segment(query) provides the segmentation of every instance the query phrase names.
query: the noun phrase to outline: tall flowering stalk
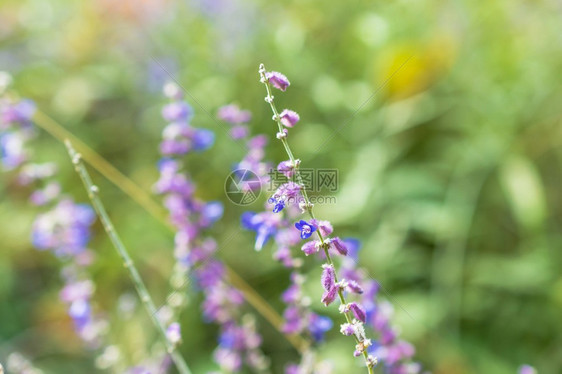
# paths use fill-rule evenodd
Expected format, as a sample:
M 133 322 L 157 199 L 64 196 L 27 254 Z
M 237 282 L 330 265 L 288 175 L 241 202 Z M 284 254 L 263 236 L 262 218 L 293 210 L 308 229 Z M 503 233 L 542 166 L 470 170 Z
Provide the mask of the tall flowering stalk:
M 330 362 L 318 362 L 314 348 L 311 344 L 311 338 L 315 343 L 323 340 L 324 333 L 332 327 L 332 321 L 327 317 L 319 315 L 310 309 L 310 298 L 304 294 L 303 287 L 306 277 L 301 270 L 303 260 L 291 257 L 291 247 L 297 245 L 300 241 L 300 235 L 291 227 L 290 218 L 296 216 L 299 212 L 292 205 L 283 211 L 288 212 L 287 217 L 268 211 L 258 213 L 249 211 L 242 214 L 241 221 L 243 228 L 256 232 L 255 247 L 257 251 L 261 251 L 269 239 L 273 238 L 277 248 L 273 257 L 291 271 L 291 283 L 280 299 L 287 305 L 283 314 L 284 323 L 280 328 L 283 333 L 295 336 L 303 336 L 304 342 L 301 346 L 302 361 L 299 365 L 292 364 L 286 367 L 286 374 L 299 374 L 318 373 L 327 374 L 331 373 Z M 249 111 L 240 109 L 236 104 L 229 104 L 218 109 L 217 118 L 231 125 L 231 136 L 235 139 L 244 141 L 247 148 L 247 153 L 240 162 L 233 166 L 233 170 L 243 172 L 250 171 L 257 176 L 258 180 L 253 179 L 247 185 L 241 184 L 240 189 L 255 189 L 262 188 L 273 182 L 270 162 L 264 161 L 264 148 L 267 144 L 267 137 L 262 134 L 251 137 L 246 123 L 250 121 L 251 115 Z
M 214 134 L 210 130 L 194 127 L 190 124 L 194 109 L 183 99 L 182 92 L 176 84 L 167 83 L 163 91 L 170 101 L 162 111 L 163 118 L 170 123 L 163 129 L 163 139 L 160 145 L 160 151 L 163 157 L 159 163 L 160 177 L 155 186 L 156 192 L 164 196 L 164 204 L 169 213 L 170 220 L 176 231 L 175 238 L 175 249 L 176 267 L 182 280 L 179 285 L 184 286 L 188 283 L 183 280 L 193 277 L 198 288 L 203 291 L 204 299 L 202 307 L 204 319 L 208 322 L 216 322 L 220 327 L 219 344 L 213 356 L 222 370 L 233 373 L 242 370 L 244 363 L 253 370 L 259 372 L 267 371 L 269 363 L 259 349 L 261 337 L 256 330 L 253 316 L 239 313 L 245 302 L 243 294 L 227 281 L 226 266 L 216 257 L 217 243 L 211 238 L 205 237 L 204 231 L 212 226 L 223 215 L 223 205 L 218 201 L 205 202 L 195 196 L 196 186 L 182 166 L 182 161 L 185 156 L 193 152 L 201 152 L 210 148 L 214 142 Z M 243 123 L 247 122 L 249 113 L 239 113 L 234 119 L 232 108 L 226 109 L 223 114 L 237 123 L 233 128 L 233 136 L 245 136 L 246 129 Z M 181 288 L 174 291 L 174 295 L 180 295 L 185 291 Z
M 372 343 L 365 335 L 364 323 L 366 322 L 366 313 L 363 307 L 355 302 L 347 302 L 344 290 L 347 289 L 353 292 L 362 292 L 359 288 L 355 289 L 354 285 L 350 285 L 345 279 L 339 280 L 332 256 L 333 251 L 345 256 L 348 250 L 342 240 L 337 237 L 331 238 L 327 237 L 332 233 L 331 226 L 327 221 L 323 229 L 321 221 L 316 220 L 312 205 L 308 196 L 299 170 L 300 160 L 296 159 L 287 140 L 288 132 L 287 128 L 292 128 L 300 119 L 296 112 L 286 109 L 279 113 L 275 105 L 272 88 L 285 91 L 290 84 L 288 79 L 281 73 L 267 71 L 262 63 L 259 69 L 260 80 L 265 86 L 267 94 L 265 100 L 270 106 L 273 113 L 273 119 L 278 125 L 277 137 L 282 143 L 289 158 L 286 162 L 287 168 L 295 174 L 297 184 L 290 182 L 280 187 L 268 201 L 274 205 L 273 212 L 279 212 L 291 201 L 300 200 L 299 207 L 310 216 L 311 221 L 301 220 L 294 225 L 300 232 L 301 239 L 309 239 L 315 232 L 318 239 L 304 244 L 302 249 L 306 256 L 322 250 L 326 261 L 323 267 L 321 283 L 325 290 L 322 301 L 327 307 L 338 297 L 340 301 L 340 313 L 344 315 L 346 322 L 341 327 L 342 334 L 353 336 L 356 342 L 354 356 L 363 356 L 368 372 L 372 374 L 377 361 L 375 357 L 369 355 L 368 350 Z
M 29 99 L 18 99 L 5 93 L 0 99 L 0 162 L 4 170 L 17 172 L 17 182 L 21 187 L 34 189 L 29 199 L 32 204 L 44 208 L 43 212 L 37 215 L 33 223 L 31 240 L 34 247 L 42 251 L 51 251 L 64 265 L 60 274 L 65 284 L 58 297 L 67 305 L 67 312 L 73 322 L 76 333 L 90 349 L 101 348 L 103 336 L 107 327 L 107 321 L 94 312 L 91 303 L 95 287 L 87 270 L 94 260 L 94 253 L 87 248 L 91 235 L 91 227 L 95 220 L 95 213 L 89 205 L 76 203 L 69 197 L 61 193 L 61 187 L 55 179 L 57 168 L 53 163 L 36 164 L 31 162 L 27 143 L 36 135 L 36 129 L 33 125 L 32 118 L 35 111 L 35 104 Z

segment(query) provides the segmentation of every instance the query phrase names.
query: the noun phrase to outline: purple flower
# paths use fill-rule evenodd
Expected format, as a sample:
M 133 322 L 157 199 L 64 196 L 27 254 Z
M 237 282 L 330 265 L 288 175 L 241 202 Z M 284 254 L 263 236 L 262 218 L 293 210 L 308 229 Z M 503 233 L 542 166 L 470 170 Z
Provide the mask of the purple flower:
M 11 170 L 18 167 L 26 160 L 26 154 L 24 148 L 24 139 L 20 132 L 10 132 L 0 135 L 0 159 L 4 168 L 7 170 Z
M 331 264 L 325 264 L 321 267 L 323 267 L 323 273 L 322 271 L 321 281 L 324 288 L 327 291 L 335 287 L 335 270 L 333 265 Z
M 162 117 L 166 120 L 170 122 L 189 122 L 193 114 L 193 110 L 190 105 L 185 102 L 177 101 L 179 102 L 173 102 L 165 106 L 162 111 Z
M 352 292 L 358 294 L 362 294 L 364 291 L 362 287 L 355 281 L 354 280 L 351 280 L 347 281 L 347 288 Z
M 273 213 L 278 213 L 284 209 L 285 205 L 285 201 L 280 199 L 278 200 L 272 197 L 268 199 L 268 202 L 272 204 L 275 204 L 273 209 Z
M 192 139 L 193 143 L 193 149 L 196 151 L 203 151 L 211 147 L 214 143 L 215 137 L 214 133 L 210 130 L 206 129 L 197 129 Z
M 0 123 L 16 123 L 27 124 L 31 119 L 35 112 L 36 108 L 35 104 L 32 100 L 24 99 L 14 104 L 6 106 L 3 110 L 1 114 Z
M 300 311 L 298 307 L 294 305 L 290 305 L 290 306 L 286 308 L 283 314 L 284 323 L 282 328 L 284 333 L 289 334 L 300 333 L 304 326 L 304 322 Z
M 286 91 L 287 87 L 291 84 L 290 83 L 286 76 L 281 73 L 273 71 L 271 72 L 266 72 L 265 75 L 266 78 L 272 86 L 282 91 Z
M 523 365 L 519 367 L 519 374 L 537 374 L 537 372 L 532 366 L 528 365 Z
M 77 329 L 80 330 L 84 327 L 90 322 L 91 318 L 91 309 L 89 301 L 85 299 L 78 299 L 80 300 L 73 301 L 70 305 L 68 312 L 69 315 L 73 320 Z
M 308 328 L 314 340 L 318 342 L 322 341 L 324 337 L 324 334 L 328 331 L 333 327 L 333 323 L 331 319 L 327 317 L 318 315 L 314 313 L 311 313 Z
M 179 323 L 175 322 L 169 325 L 166 331 L 166 336 L 170 342 L 174 345 L 178 344 L 181 340 L 181 329 Z
M 241 355 L 237 352 L 232 350 L 226 349 L 219 347 L 215 352 L 214 357 L 218 364 L 223 368 L 228 371 L 233 372 L 239 371 L 242 366 L 242 359 Z
M 217 115 L 218 118 L 226 122 L 233 124 L 237 124 L 246 123 L 251 120 L 251 113 L 246 110 L 241 110 L 238 106 L 234 104 L 230 104 L 219 108 Z
M 93 223 L 95 219 L 95 214 L 93 210 L 89 205 L 81 204 L 76 204 L 71 200 L 61 200 L 51 211 L 38 215 L 33 225 L 32 240 L 35 247 L 39 249 L 47 249 L 52 250 L 58 255 L 66 255 L 75 256 L 86 250 L 86 246 L 90 237 L 90 227 Z
M 361 322 L 365 323 L 366 319 L 366 314 L 363 308 L 358 304 L 354 302 L 352 302 L 348 304 L 349 308 L 352 312 L 357 320 L 361 321 Z
M 280 222 L 276 215 L 266 212 L 257 214 L 253 212 L 244 212 L 241 218 L 242 226 L 247 229 L 257 232 L 255 247 L 257 251 L 261 250 L 263 246 L 276 232 Z
M 212 201 L 205 204 L 202 210 L 201 215 L 202 226 L 206 227 L 211 225 L 217 221 L 221 218 L 224 212 L 224 208 L 223 204 L 219 201 Z
M 336 238 L 331 239 L 331 245 L 342 255 L 347 255 L 348 251 L 348 250 L 345 244 L 339 237 L 334 237 Z
M 241 139 L 247 137 L 249 133 L 248 127 L 245 125 L 236 125 L 231 128 L 230 133 L 230 134 L 233 139 Z
M 355 260 L 358 260 L 358 254 L 361 247 L 361 243 L 358 239 L 354 238 L 344 238 L 343 241 L 348 250 L 348 257 L 349 257 Z
M 291 128 L 300 120 L 300 116 L 294 111 L 288 109 L 285 109 L 281 112 L 280 116 L 280 120 L 281 124 L 289 128 Z
M 312 224 L 317 227 L 321 235 L 326 237 L 333 233 L 333 227 L 329 221 L 320 221 L 313 219 L 315 220 L 311 220 Z
M 350 336 L 354 334 L 355 334 L 356 330 L 354 325 L 349 323 L 345 323 L 340 326 L 340 331 L 343 335 Z
M 295 169 L 293 163 L 289 160 L 285 160 L 287 161 L 283 161 L 278 164 L 277 169 L 280 173 L 284 174 L 286 177 L 291 178 L 294 174 Z
M 318 241 L 309 241 L 302 246 L 301 249 L 305 254 L 306 256 L 310 255 L 319 251 L 319 246 L 320 242 Z
M 339 287 L 333 287 L 329 290 L 325 291 L 323 295 L 322 294 L 321 302 L 327 306 L 331 304 L 336 298 L 338 294 Z
M 301 232 L 301 237 L 302 239 L 306 239 L 310 237 L 317 229 L 315 226 L 303 220 L 298 221 L 300 222 L 295 223 L 295 227 Z

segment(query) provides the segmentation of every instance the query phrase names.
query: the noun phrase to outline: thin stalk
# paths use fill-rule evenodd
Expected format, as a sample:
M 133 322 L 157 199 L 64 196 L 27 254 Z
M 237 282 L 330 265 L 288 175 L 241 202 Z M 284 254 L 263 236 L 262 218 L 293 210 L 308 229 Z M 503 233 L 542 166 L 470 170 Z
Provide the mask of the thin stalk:
M 98 195 L 99 189 L 92 181 L 90 176 L 81 158 L 81 155 L 74 150 L 70 141 L 66 139 L 65 144 L 73 164 L 83 183 L 88 193 L 90 199 L 107 234 L 122 260 L 125 268 L 127 269 L 137 292 L 149 316 L 160 335 L 168 351 L 180 374 L 192 374 L 185 361 L 167 337 L 165 327 L 159 319 L 157 315 L 157 309 L 147 289 L 126 248 L 116 231 L 109 217 L 101 200 Z
M 292 164 L 294 165 L 295 175 L 301 187 L 301 192 L 305 203 L 304 207 L 311 219 L 316 219 L 313 209 L 313 204 L 311 203 L 305 188 L 302 177 L 299 170 L 300 162 L 296 162 L 296 160 L 286 137 L 281 136 L 280 139 Z M 274 102 L 272 92 L 272 88 L 268 80 L 265 76 L 265 69 L 262 64 L 260 67 L 260 77 L 266 88 L 268 101 L 266 100 L 270 105 L 273 115 L 273 120 L 277 123 L 279 131 L 282 135 L 284 128 L 281 122 L 281 118 Z M 335 267 L 331 256 L 328 249 L 329 247 L 320 231 L 316 230 L 317 235 L 321 243 L 326 259 L 327 263 Z M 369 374 L 374 374 L 374 369 L 369 363 L 367 350 L 366 349 L 362 352 Z M 347 304 L 345 297 L 341 288 L 338 288 L 338 294 L 340 301 L 343 305 Z M 353 318 L 351 312 L 343 313 L 347 322 L 351 323 Z M 359 338 L 354 334 L 355 342 L 360 343 Z M 338 281 L 337 274 L 334 274 L 334 279 L 337 284 Z

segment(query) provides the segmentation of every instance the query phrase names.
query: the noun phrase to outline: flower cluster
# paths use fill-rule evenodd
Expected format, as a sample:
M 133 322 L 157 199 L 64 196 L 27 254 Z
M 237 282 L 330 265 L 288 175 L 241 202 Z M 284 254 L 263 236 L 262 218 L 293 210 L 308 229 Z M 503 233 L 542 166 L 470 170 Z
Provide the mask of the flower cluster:
M 322 316 L 312 311 L 310 307 L 310 298 L 304 295 L 302 288 L 306 277 L 301 272 L 302 260 L 293 258 L 290 250 L 300 242 L 300 235 L 295 231 L 290 222 L 285 216 L 292 217 L 299 213 L 296 204 L 289 205 L 286 203 L 298 199 L 300 195 L 300 185 L 291 182 L 280 185 L 267 202 L 275 204 L 273 212 L 267 210 L 259 213 L 253 212 L 242 213 L 241 222 L 244 229 L 256 231 L 255 249 L 259 252 L 272 237 L 277 247 L 274 258 L 286 267 L 291 270 L 291 283 L 281 297 L 286 306 L 283 313 L 284 323 L 281 331 L 287 334 L 307 334 L 316 342 L 322 341 L 325 333 L 332 328 L 333 323 L 328 317 Z M 269 176 L 265 167 L 268 163 L 263 162 L 263 152 L 259 152 L 259 160 L 252 157 L 255 152 L 255 139 L 259 139 L 261 144 L 265 145 L 266 139 L 264 135 L 259 135 L 247 141 L 248 153 L 239 165 L 253 171 L 263 181 Z M 318 366 L 318 372 L 329 373 L 327 364 L 318 363 L 311 359 L 313 349 L 309 349 L 300 365 L 291 365 L 287 367 L 287 373 L 296 372 L 311 372 L 313 366 Z M 287 204 L 290 208 L 284 209 Z M 282 211 L 286 214 L 277 214 Z M 247 162 L 253 159 L 257 161 Z M 286 164 L 287 169 L 291 168 Z
M 155 186 L 156 192 L 164 196 L 164 204 L 170 214 L 170 219 L 176 230 L 174 251 L 177 262 L 178 275 L 182 278 L 192 276 L 205 296 L 202 307 L 204 319 L 208 322 L 214 322 L 220 325 L 219 345 L 215 352 L 215 359 L 222 369 L 231 372 L 241 371 L 244 364 L 261 371 L 268 366 L 268 362 L 258 349 L 262 338 L 256 333 L 254 323 L 249 323 L 250 317 L 241 316 L 239 310 L 245 301 L 242 294 L 227 282 L 227 275 L 225 265 L 216 258 L 217 244 L 213 239 L 203 237 L 204 230 L 209 228 L 223 216 L 223 205 L 217 201 L 205 202 L 195 196 L 195 186 L 182 167 L 181 159 L 189 152 L 206 150 L 213 145 L 214 135 L 210 130 L 194 128 L 189 124 L 194 112 L 188 103 L 183 100 L 181 91 L 177 85 L 169 83 L 164 87 L 164 93 L 172 101 L 165 106 L 162 115 L 164 119 L 170 122 L 163 131 L 163 140 L 159 148 L 164 158 L 159 162 L 160 177 Z M 233 124 L 233 137 L 245 137 L 244 124 L 251 118 L 248 112 L 242 111 L 232 105 L 219 110 L 220 118 Z M 258 139 L 252 139 L 251 142 L 254 152 L 246 161 L 249 165 L 259 165 L 265 144 Z M 168 338 L 176 345 L 181 339 L 179 325 L 168 317 Z M 176 289 L 174 294 L 182 294 L 181 289 Z M 174 310 L 170 305 L 167 310 Z
M 242 110 L 235 104 L 230 104 L 219 108 L 217 115 L 218 118 L 228 123 L 232 126 L 230 132 L 231 137 L 234 139 L 242 139 L 247 137 L 249 132 L 247 124 L 251 119 L 251 113 L 246 110 Z
M 290 84 L 286 76 L 277 72 L 268 72 L 262 64 L 259 69 L 260 81 L 265 85 L 267 93 L 265 100 L 271 107 L 273 114 L 273 119 L 278 125 L 277 137 L 283 145 L 290 159 L 279 164 L 278 170 L 284 174 L 296 176 L 296 183 L 292 182 L 282 185 L 270 199 L 269 202 L 274 204 L 273 213 L 280 213 L 286 205 L 287 200 L 296 198 L 299 193 L 302 197 L 298 205 L 304 213 L 308 213 L 311 219 L 307 221 L 302 219 L 295 223 L 295 228 L 299 231 L 301 239 L 309 239 L 315 232 L 318 239 L 309 241 L 302 245 L 301 249 L 307 256 L 318 252 L 322 253 L 325 259 L 321 280 L 324 291 L 321 300 L 327 307 L 338 298 L 340 302 L 339 312 L 345 317 L 346 321 L 341 327 L 342 334 L 354 336 L 356 343 L 354 355 L 364 357 L 369 373 L 373 373 L 373 367 L 377 364 L 377 359 L 369 354 L 368 350 L 372 343 L 366 336 L 364 326 L 367 317 L 365 309 L 359 302 L 346 302 L 346 292 L 361 294 L 363 290 L 356 280 L 349 281 L 343 278 L 339 281 L 332 255 L 337 254 L 345 257 L 349 252 L 344 242 L 338 237 L 330 237 L 333 231 L 332 225 L 327 221 L 319 221 L 314 217 L 313 208 L 303 187 L 302 179 L 299 173 L 300 162 L 294 156 L 287 141 L 288 129 L 294 127 L 300 118 L 294 111 L 286 109 L 279 114 L 275 105 L 272 93 L 272 87 L 284 92 Z
M 32 120 L 35 109 L 34 103 L 29 100 L 14 101 L 4 95 L 0 101 L 0 128 L 1 160 L 4 170 L 18 170 L 17 180 L 20 185 L 36 189 L 30 195 L 31 203 L 40 206 L 44 206 L 48 209 L 37 216 L 34 221 L 32 229 L 32 243 L 39 250 L 52 252 L 66 264 L 60 273 L 65 284 L 60 293 L 60 298 L 68 307 L 68 313 L 74 324 L 77 333 L 90 347 L 98 347 L 106 326 L 106 321 L 95 315 L 92 309 L 91 300 L 94 290 L 94 285 L 85 269 L 93 262 L 94 257 L 88 246 L 91 235 L 91 227 L 95 220 L 95 213 L 89 205 L 75 203 L 72 199 L 61 194 L 60 185 L 52 179 L 56 173 L 56 168 L 52 163 L 36 164 L 28 162 L 28 154 L 25 143 L 32 138 L 35 132 Z

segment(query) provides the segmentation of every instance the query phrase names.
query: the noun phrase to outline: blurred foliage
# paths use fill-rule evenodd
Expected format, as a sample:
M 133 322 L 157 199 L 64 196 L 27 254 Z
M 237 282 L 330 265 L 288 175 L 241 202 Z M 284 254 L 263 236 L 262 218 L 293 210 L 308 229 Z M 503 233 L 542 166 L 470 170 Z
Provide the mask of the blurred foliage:
M 189 160 L 190 174 L 198 181 L 200 197 L 225 200 L 226 215 L 215 231 L 220 243 L 239 228 L 240 207 L 227 203 L 222 184 L 232 164 L 244 154 L 212 117 L 220 105 L 234 101 L 253 112 L 252 133 L 275 134 L 257 77 L 258 63 L 287 74 L 293 84 L 288 92 L 276 98 L 280 106 L 298 110 L 302 120 L 289 139 L 305 166 L 339 168 L 340 184 L 335 205 L 319 206 L 318 216 L 332 219 L 341 236 L 356 236 L 365 243 L 361 261 L 386 288 L 404 337 L 417 346 L 417 358 L 434 373 L 513 373 L 522 362 L 533 364 L 542 373 L 562 373 L 562 237 L 561 233 L 562 117 L 560 74 L 562 67 L 561 3 L 557 0 L 492 0 L 487 2 L 373 1 L 159 0 L 3 0 L 0 6 L 0 68 L 14 74 L 14 88 L 86 142 L 148 191 L 156 179 L 157 146 L 164 123 L 158 115 L 163 101 L 159 88 L 171 75 L 187 89 L 196 110 L 195 125 L 215 129 L 218 139 L 212 151 Z M 6 172 L 0 185 L 0 360 L 9 350 L 19 350 L 48 372 L 94 372 L 94 359 L 79 345 L 57 296 L 60 283 L 57 261 L 49 254 L 35 251 L 28 242 L 30 224 L 37 211 L 26 202 L 27 195 Z M 172 233 L 100 176 L 94 174 L 112 216 L 157 300 L 162 300 L 172 263 Z M 154 336 L 142 309 L 125 319 L 117 306 L 132 287 L 98 223 L 92 247 L 99 256 L 93 272 L 97 283 L 96 302 L 113 317 L 111 334 L 134 363 L 146 356 L 145 346 Z M 269 257 L 268 249 L 254 254 L 251 233 L 241 232 L 219 254 L 274 306 L 280 308 L 279 294 L 288 284 L 286 273 Z M 194 295 L 182 321 L 185 332 L 182 350 L 197 374 L 211 368 L 216 329 L 199 321 L 198 297 Z M 80 200 L 87 199 L 61 145 L 43 132 L 34 144 L 34 160 L 55 160 L 61 167 L 61 180 L 66 190 Z M 260 318 L 263 347 L 277 368 L 298 356 L 271 326 Z M 336 360 L 340 369 L 350 362 L 346 341 L 334 330 L 320 353 Z M 283 148 L 276 142 L 269 147 L 269 159 L 283 160 Z M 311 282 L 311 294 L 318 291 L 315 277 Z

